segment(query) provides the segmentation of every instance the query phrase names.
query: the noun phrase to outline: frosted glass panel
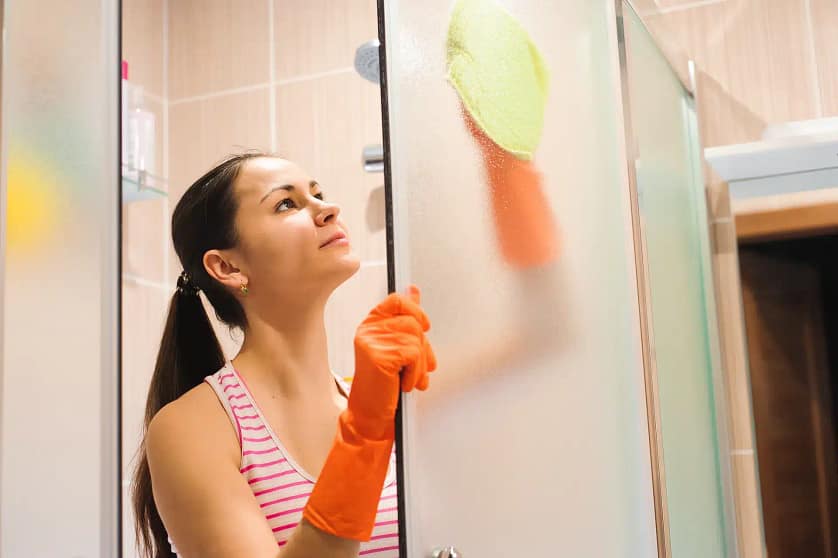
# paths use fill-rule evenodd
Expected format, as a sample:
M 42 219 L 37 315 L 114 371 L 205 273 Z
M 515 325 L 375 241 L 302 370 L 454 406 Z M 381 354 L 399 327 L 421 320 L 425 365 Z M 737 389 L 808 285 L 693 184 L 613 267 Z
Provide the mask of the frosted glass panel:
M 117 557 L 118 491 L 117 291 L 118 279 L 118 91 L 119 77 L 117 0 L 6 0 L 3 4 L 2 180 L 5 202 L 2 296 L 2 359 L 0 399 L 0 553 L 4 558 Z
M 485 558 L 505 556 L 642 557 L 657 556 L 629 199 L 620 119 L 616 22 L 613 2 L 505 0 L 501 2 L 528 31 L 543 56 L 550 78 L 542 141 L 533 161 L 560 232 L 559 259 L 547 266 L 523 269 L 507 265 L 498 246 L 482 159 L 461 118 L 457 94 L 445 78 L 445 41 L 452 4 L 451 0 L 384 1 L 392 175 L 395 267 L 399 289 L 412 281 L 423 289 L 423 302 L 434 324 L 430 333 L 440 364 L 429 391 L 405 400 L 406 525 L 408 557 L 426 557 L 434 547 L 453 545 L 465 555 Z
M 726 555 L 722 490 L 717 441 L 714 389 L 714 366 L 718 358 L 709 244 L 705 202 L 692 99 L 683 87 L 635 13 L 626 6 L 625 17 L 631 119 L 637 143 L 637 182 L 647 254 L 655 365 L 657 377 L 672 555 L 681 558 L 722 557 Z

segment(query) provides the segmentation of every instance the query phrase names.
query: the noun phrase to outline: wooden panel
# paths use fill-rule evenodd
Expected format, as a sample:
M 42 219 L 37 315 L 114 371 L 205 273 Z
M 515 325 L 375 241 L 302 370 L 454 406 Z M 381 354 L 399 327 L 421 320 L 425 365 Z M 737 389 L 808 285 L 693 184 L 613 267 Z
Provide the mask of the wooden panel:
M 712 225 L 714 250 L 713 255 L 721 351 L 723 366 L 729 438 L 728 451 L 724 452 L 732 466 L 736 524 L 739 555 L 743 558 L 757 558 L 765 555 L 765 549 L 759 491 L 755 462 L 752 402 L 748 364 L 735 227 L 730 217 Z M 730 210 L 725 191 L 716 191 L 715 208 L 721 213 Z
M 729 442 L 731 450 L 748 451 L 754 449 L 750 387 L 748 373 L 744 325 L 742 315 L 741 288 L 735 231 L 732 222 L 714 223 L 712 230 L 714 242 L 714 270 L 716 278 L 715 285 L 719 320 L 720 338 L 725 379 L 725 391 L 728 401 Z
M 834 548 L 835 472 L 833 426 L 823 321 L 821 313 L 822 301 L 818 274 L 812 264 L 750 248 L 741 254 L 743 297 L 747 328 L 755 422 L 765 530 L 768 553 L 772 558 L 832 557 Z
M 741 242 L 748 242 L 824 234 L 838 231 L 838 202 L 827 202 L 795 207 L 781 208 L 749 213 L 740 213 L 736 215 L 736 222 L 737 236 Z
M 761 558 L 766 555 L 762 524 L 762 515 L 760 507 L 760 497 L 755 454 L 741 454 L 732 457 L 732 466 L 735 484 L 737 533 L 740 558 Z

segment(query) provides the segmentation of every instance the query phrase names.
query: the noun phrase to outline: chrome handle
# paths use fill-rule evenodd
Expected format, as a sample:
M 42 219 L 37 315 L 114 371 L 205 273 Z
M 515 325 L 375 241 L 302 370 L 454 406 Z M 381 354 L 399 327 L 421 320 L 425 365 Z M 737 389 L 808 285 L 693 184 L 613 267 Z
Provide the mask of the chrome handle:
M 462 558 L 462 554 L 453 546 L 435 549 L 431 555 L 431 558 Z
M 363 154 L 362 159 L 365 172 L 375 173 L 384 172 L 384 158 L 383 147 L 380 145 L 370 145 L 363 148 Z

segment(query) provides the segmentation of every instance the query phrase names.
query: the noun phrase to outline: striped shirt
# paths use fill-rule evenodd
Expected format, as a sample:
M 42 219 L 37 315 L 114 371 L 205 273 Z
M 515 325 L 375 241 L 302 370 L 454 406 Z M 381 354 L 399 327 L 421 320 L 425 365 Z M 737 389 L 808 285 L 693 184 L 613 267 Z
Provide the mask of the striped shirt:
M 240 471 L 247 481 L 272 531 L 279 548 L 285 545 L 294 529 L 302 519 L 302 513 L 316 481 L 296 463 L 268 423 L 244 381 L 229 361 L 222 369 L 204 379 L 215 391 L 237 432 L 242 454 Z M 395 454 L 393 454 L 381 497 L 371 541 L 361 543 L 359 556 L 369 556 L 375 558 L 397 558 L 399 554 L 399 539 L 397 505 L 397 490 L 395 468 Z M 348 393 L 349 387 L 341 378 L 335 376 L 339 385 Z M 176 547 L 172 543 L 172 550 L 177 554 Z

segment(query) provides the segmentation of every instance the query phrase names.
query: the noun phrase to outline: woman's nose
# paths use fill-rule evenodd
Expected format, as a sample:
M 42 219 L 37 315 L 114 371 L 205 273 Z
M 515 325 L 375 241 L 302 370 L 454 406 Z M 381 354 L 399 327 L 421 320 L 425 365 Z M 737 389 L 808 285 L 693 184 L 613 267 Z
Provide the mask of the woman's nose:
M 323 226 L 334 221 L 338 216 L 340 212 L 340 207 L 335 204 L 327 202 L 319 202 L 315 217 L 316 225 Z

